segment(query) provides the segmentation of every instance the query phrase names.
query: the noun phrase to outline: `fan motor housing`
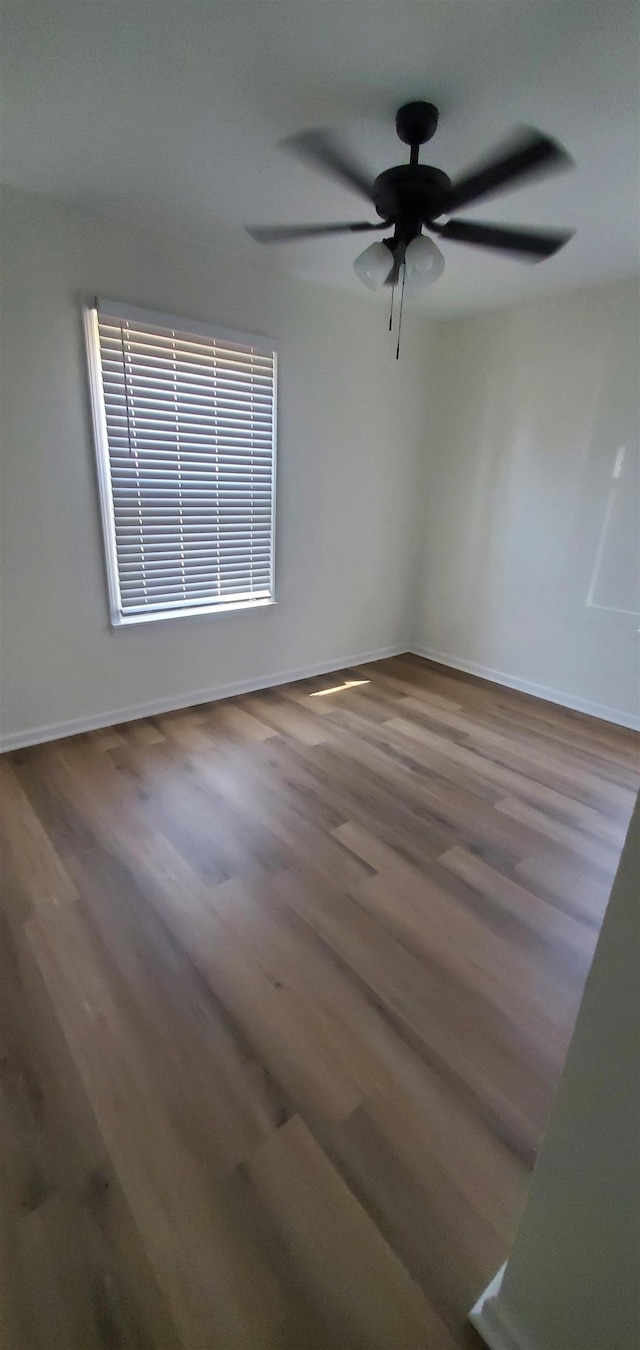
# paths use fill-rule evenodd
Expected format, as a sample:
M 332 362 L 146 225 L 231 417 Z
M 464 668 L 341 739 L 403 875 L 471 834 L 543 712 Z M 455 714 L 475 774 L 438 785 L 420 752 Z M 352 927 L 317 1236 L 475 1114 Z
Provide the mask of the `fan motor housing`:
M 424 224 L 436 218 L 444 212 L 451 183 L 446 173 L 432 166 L 415 164 L 397 166 L 385 171 L 376 178 L 373 191 L 373 199 L 376 210 L 383 219 L 393 221 L 403 216 L 418 217 Z
M 438 122 L 438 110 L 433 104 L 423 101 L 412 101 L 399 108 L 396 114 L 396 130 L 399 137 L 404 143 L 413 146 L 419 146 L 432 138 L 437 128 Z

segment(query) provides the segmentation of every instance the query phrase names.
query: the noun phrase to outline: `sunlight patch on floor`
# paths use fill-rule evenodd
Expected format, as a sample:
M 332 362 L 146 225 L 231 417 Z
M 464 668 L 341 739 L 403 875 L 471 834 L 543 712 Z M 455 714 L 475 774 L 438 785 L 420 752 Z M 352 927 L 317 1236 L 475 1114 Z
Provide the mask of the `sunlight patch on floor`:
M 346 681 L 342 684 L 311 693 L 308 697 L 320 697 L 340 692 L 358 686 L 369 684 L 370 680 L 362 679 L 364 680 L 354 680 Z

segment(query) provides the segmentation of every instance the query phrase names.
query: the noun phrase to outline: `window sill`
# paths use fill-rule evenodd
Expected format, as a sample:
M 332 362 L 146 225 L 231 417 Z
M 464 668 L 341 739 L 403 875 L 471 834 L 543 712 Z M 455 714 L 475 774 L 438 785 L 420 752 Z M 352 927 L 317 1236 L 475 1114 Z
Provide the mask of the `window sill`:
M 181 622 L 194 618 L 198 619 L 232 615 L 277 605 L 277 601 L 271 598 L 211 606 L 205 606 L 165 611 L 153 611 L 131 615 L 114 615 L 111 619 L 111 631 L 115 633 L 135 629 L 158 622 L 167 623 Z

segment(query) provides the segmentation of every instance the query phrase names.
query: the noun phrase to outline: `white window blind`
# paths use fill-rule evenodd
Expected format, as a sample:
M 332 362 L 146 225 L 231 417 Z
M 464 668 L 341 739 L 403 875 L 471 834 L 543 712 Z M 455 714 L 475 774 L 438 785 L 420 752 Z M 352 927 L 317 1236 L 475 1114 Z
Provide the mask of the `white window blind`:
M 113 622 L 118 623 L 268 603 L 273 601 L 273 535 L 274 509 L 276 354 L 270 342 L 101 301 L 86 315 L 102 506 Z

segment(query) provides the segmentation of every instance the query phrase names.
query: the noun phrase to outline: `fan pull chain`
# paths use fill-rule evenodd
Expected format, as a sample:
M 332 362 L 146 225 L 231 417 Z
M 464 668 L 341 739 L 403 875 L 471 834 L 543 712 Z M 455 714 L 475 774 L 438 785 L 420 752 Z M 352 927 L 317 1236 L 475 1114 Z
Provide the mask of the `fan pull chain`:
M 400 343 L 402 319 L 406 271 L 406 264 L 403 262 L 402 269 L 402 282 L 399 313 L 398 330 L 396 354 L 396 360 L 399 360 Z
M 392 330 L 393 319 L 394 305 L 394 300 L 396 284 L 395 276 L 392 283 L 391 296 L 391 301 L 389 321 L 389 332 L 393 331 Z

